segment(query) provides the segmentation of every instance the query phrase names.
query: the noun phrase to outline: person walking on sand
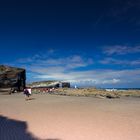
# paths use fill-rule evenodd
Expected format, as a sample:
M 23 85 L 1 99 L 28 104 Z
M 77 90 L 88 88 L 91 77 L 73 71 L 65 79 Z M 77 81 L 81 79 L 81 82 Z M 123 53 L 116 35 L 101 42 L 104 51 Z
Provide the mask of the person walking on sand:
M 25 100 L 29 100 L 31 95 L 31 88 L 30 87 L 26 87 L 24 90 Z

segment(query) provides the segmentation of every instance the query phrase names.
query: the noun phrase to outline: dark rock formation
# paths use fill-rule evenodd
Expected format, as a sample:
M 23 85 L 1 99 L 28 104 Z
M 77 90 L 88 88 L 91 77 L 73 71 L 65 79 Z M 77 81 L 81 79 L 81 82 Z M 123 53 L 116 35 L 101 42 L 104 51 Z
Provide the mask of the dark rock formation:
M 2 65 L 0 65 L 0 88 L 11 88 L 14 92 L 14 90 L 19 91 L 23 91 L 24 87 L 25 89 L 26 81 L 25 83 L 26 79 L 26 73 L 25 69 L 13 67 Z
M 62 88 L 70 88 L 70 83 L 68 82 L 62 82 Z

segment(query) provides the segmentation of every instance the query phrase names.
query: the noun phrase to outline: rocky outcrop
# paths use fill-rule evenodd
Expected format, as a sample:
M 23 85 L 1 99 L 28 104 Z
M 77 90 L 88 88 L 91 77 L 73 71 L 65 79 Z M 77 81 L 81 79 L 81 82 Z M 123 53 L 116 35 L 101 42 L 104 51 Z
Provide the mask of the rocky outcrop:
M 25 87 L 26 76 L 26 72 L 25 69 L 21 68 L 12 67 L 3 65 L 0 65 L 0 88 L 12 88 L 13 90 L 22 91 Z

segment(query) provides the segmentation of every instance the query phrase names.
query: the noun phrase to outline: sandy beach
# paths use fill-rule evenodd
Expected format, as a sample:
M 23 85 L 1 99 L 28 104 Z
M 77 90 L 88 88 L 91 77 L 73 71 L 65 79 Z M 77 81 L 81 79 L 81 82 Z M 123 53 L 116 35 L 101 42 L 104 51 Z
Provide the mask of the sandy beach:
M 111 99 L 102 99 L 90 97 L 63 96 L 56 95 L 40 94 L 34 94 L 31 100 L 25 101 L 24 95 L 20 94 L 4 95 L 0 94 L 0 140 L 18 140 L 20 137 L 20 140 L 24 139 L 29 140 L 40 140 L 38 139 L 47 140 L 140 140 L 140 136 L 139 132 L 140 128 L 140 98 L 125 97 L 121 98 Z

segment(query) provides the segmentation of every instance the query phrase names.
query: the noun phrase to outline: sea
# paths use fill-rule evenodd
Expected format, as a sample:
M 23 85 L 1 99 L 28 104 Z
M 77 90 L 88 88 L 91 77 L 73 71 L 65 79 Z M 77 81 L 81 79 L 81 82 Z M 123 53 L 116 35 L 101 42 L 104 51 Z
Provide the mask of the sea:
M 108 87 L 110 88 L 107 88 L 103 87 L 105 88 L 101 87 L 89 86 L 79 86 L 76 88 L 93 88 L 106 90 L 110 91 L 114 91 L 119 90 L 120 91 L 133 90 L 140 90 L 140 88 L 112 88 Z M 75 88 L 73 85 L 71 88 Z
M 133 90 L 140 90 L 140 88 L 98 88 L 100 89 L 104 89 L 110 91 L 115 91 L 120 90 L 120 91 Z

